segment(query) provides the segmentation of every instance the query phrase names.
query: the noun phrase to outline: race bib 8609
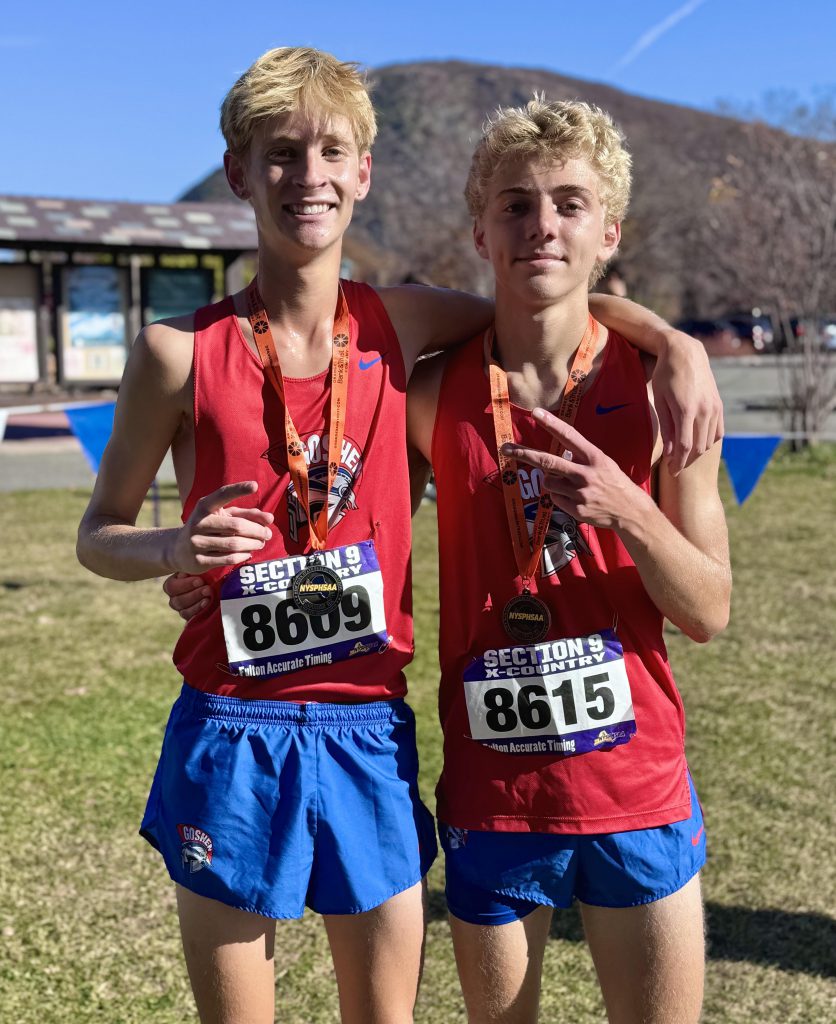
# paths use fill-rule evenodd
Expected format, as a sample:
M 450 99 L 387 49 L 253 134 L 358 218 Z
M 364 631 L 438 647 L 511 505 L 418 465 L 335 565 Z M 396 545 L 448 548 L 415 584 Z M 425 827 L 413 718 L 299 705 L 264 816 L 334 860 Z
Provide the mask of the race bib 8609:
M 230 671 L 239 675 L 270 677 L 381 651 L 389 642 L 384 611 L 382 577 L 373 542 L 369 541 L 318 552 L 313 556 L 293 556 L 243 565 L 225 578 L 221 590 L 221 614 Z M 335 572 L 342 584 L 342 592 L 336 607 L 322 615 L 308 614 L 295 605 L 292 596 L 294 576 L 315 562 Z
M 628 742 L 636 732 L 631 693 L 620 642 L 612 629 L 588 635 L 487 651 L 470 664 L 463 675 L 471 737 L 505 753 L 580 754 Z

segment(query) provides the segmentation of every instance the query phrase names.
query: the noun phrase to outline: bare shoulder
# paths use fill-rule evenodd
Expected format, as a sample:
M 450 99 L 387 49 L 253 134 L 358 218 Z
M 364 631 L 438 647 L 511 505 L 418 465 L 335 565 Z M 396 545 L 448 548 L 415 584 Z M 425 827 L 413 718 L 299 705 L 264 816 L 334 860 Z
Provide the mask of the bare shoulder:
M 187 350 L 191 359 L 194 345 L 194 314 L 184 315 L 160 320 L 145 326 L 140 332 L 137 338 L 137 343 L 141 343 L 151 353 L 162 359 L 173 356 L 177 358 L 183 350 Z
M 136 376 L 155 379 L 165 392 L 175 393 L 190 386 L 194 351 L 194 315 L 186 315 L 155 322 L 144 327 L 140 332 L 132 348 L 125 372 L 129 382 Z

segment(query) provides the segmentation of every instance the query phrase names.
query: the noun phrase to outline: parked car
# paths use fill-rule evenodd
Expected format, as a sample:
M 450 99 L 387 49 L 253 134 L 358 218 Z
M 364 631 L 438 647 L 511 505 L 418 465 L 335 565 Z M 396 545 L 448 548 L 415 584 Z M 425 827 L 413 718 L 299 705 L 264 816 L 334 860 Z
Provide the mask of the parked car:
M 819 340 L 822 348 L 831 351 L 836 351 L 836 316 L 826 316 L 815 321 L 817 326 Z M 799 340 L 804 334 L 807 325 L 810 321 L 804 318 L 794 317 L 790 319 L 790 326 L 795 340 Z
M 733 313 L 724 318 L 735 330 L 743 341 L 750 343 L 756 352 L 769 352 L 775 349 L 775 336 L 771 319 L 767 316 L 748 313 Z
M 733 324 L 727 320 L 711 320 L 690 319 L 680 321 L 674 326 L 703 342 L 707 352 L 711 356 L 736 356 L 752 354 L 756 351 L 752 343 L 743 339 Z

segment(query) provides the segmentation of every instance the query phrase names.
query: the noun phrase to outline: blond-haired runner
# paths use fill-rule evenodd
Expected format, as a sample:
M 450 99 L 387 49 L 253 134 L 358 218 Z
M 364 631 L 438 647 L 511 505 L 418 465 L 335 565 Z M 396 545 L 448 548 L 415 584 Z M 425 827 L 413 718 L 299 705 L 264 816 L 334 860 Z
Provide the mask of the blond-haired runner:
M 698 873 L 706 857 L 702 815 L 685 758 L 683 707 L 664 651 L 663 622 L 666 617 L 697 641 L 705 642 L 727 624 L 731 583 L 725 519 L 717 488 L 719 442 L 676 476 L 660 458 L 662 443 L 642 355 L 589 314 L 588 285 L 617 250 L 630 184 L 630 159 L 609 116 L 587 104 L 533 102 L 500 112 L 487 125 L 475 153 L 466 190 L 478 253 L 492 264 L 496 285 L 496 323 L 459 350 L 420 367 L 411 382 L 408 437 L 434 466 L 439 524 L 441 715 L 445 762 L 437 793 L 439 829 L 446 860 L 446 889 L 456 952 L 469 1018 L 474 1023 L 530 1024 L 537 1020 L 541 969 L 552 913 L 577 898 L 611 1024 L 694 1024 L 700 1015 L 703 972 L 703 926 Z
M 259 239 L 258 276 L 245 290 L 197 313 L 146 327 L 131 352 L 118 400 L 114 429 L 79 536 L 78 556 L 94 573 L 129 581 L 176 571 L 202 575 L 194 594 L 204 599 L 175 648 L 175 663 L 185 682 L 169 722 L 141 832 L 159 849 L 174 880 L 187 964 L 202 1021 L 273 1021 L 275 919 L 300 917 L 305 904 L 323 915 L 331 946 L 344 1022 L 411 1021 L 420 967 L 423 926 L 421 881 L 436 851 L 431 820 L 419 797 L 413 720 L 406 704 L 403 668 L 411 658 L 410 535 L 405 408 L 406 385 L 419 354 L 444 348 L 488 325 L 490 304 L 462 293 L 422 288 L 375 289 L 339 279 L 342 236 L 370 184 L 374 114 L 357 67 L 315 50 L 285 47 L 266 53 L 239 79 L 224 102 L 225 168 L 232 190 L 254 207 Z M 702 350 L 634 306 L 611 304 L 607 316 L 661 355 L 672 417 L 670 438 L 679 460 L 713 440 L 720 423 L 719 405 Z M 185 524 L 176 529 L 138 530 L 135 517 L 167 448 L 172 447 Z

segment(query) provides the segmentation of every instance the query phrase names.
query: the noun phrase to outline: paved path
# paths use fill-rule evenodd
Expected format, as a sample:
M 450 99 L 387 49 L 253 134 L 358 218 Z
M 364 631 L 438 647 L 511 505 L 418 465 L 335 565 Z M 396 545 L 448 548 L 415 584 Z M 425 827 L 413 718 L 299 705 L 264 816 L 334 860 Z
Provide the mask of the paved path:
M 79 488 L 92 491 L 94 476 L 74 437 L 55 437 L 0 442 L 0 492 L 50 488 Z M 158 476 L 160 483 L 174 482 L 173 466 L 168 455 Z

